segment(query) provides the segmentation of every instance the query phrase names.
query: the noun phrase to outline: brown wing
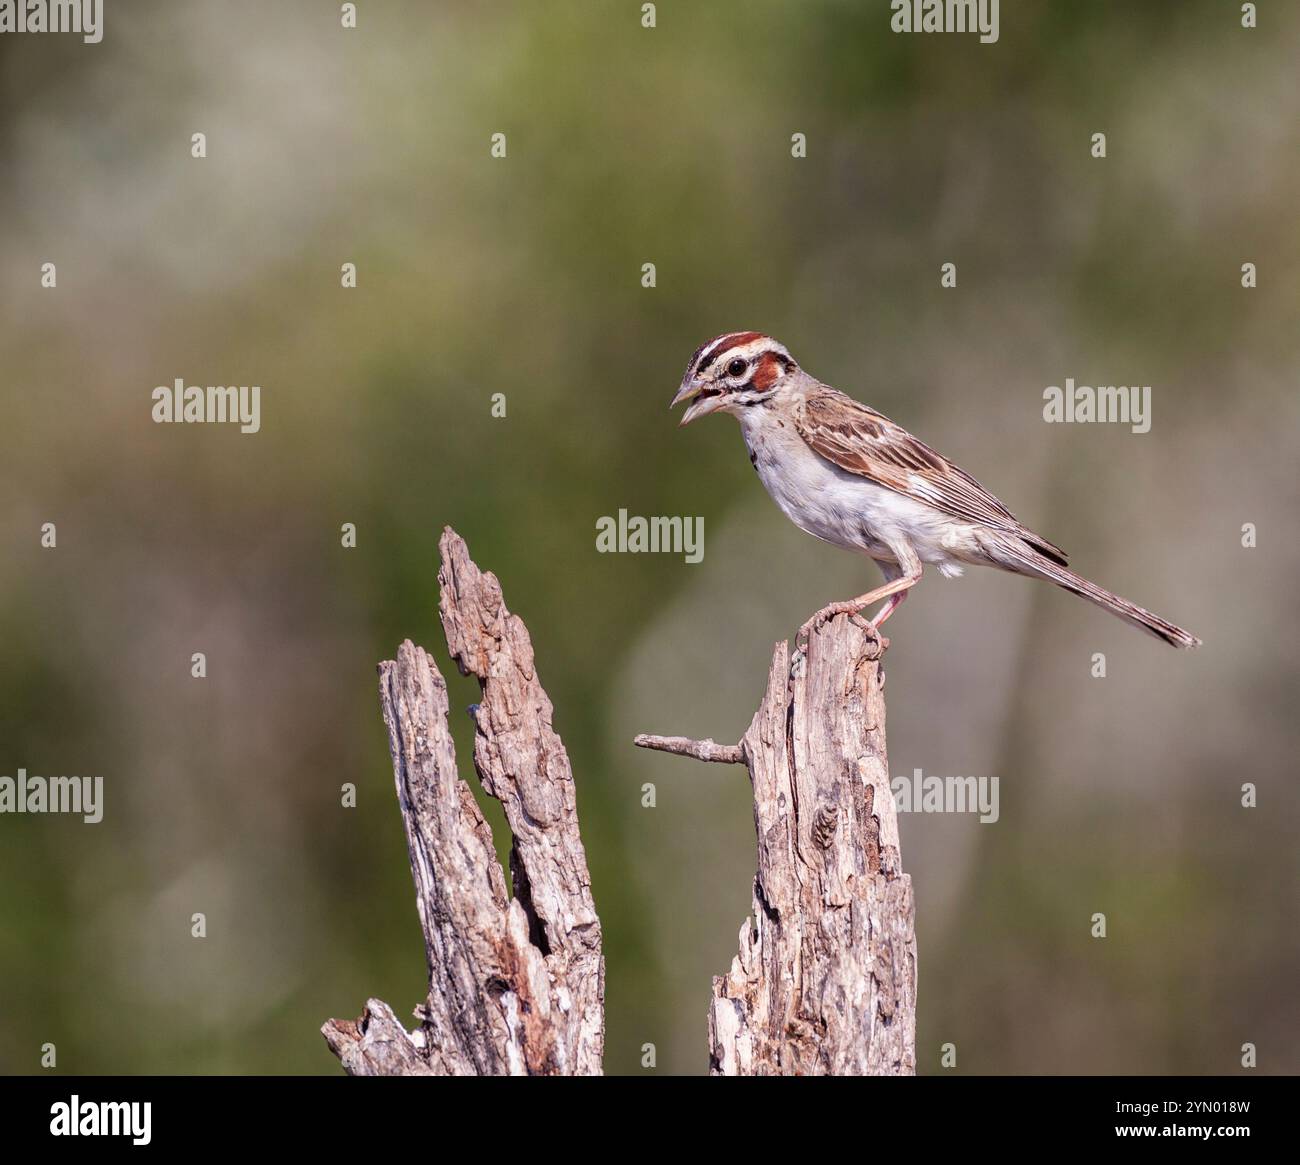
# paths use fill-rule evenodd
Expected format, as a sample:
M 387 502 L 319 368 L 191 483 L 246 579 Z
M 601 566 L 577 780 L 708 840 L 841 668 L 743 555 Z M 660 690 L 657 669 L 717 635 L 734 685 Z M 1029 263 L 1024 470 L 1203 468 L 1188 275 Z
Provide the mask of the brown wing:
M 962 519 L 983 523 L 1024 537 L 1037 549 L 1064 565 L 1066 553 L 1020 524 L 1011 512 L 994 496 L 958 466 L 878 412 L 833 389 L 825 388 L 808 396 L 795 414 L 796 430 L 816 453 L 843 469 Z

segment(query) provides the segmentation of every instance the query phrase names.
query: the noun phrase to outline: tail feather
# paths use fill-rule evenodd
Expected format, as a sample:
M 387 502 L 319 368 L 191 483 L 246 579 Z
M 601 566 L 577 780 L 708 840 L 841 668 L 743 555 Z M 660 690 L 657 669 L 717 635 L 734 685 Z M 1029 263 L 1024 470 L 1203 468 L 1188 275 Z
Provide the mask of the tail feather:
M 1188 649 L 1201 646 L 1202 641 L 1184 629 L 1137 605 L 1095 584 L 1064 566 L 1053 561 L 1033 547 L 1022 542 L 1012 543 L 1008 540 L 990 548 L 999 564 L 1006 569 L 1044 579 L 1088 600 L 1119 617 L 1127 623 L 1159 638 L 1175 647 Z

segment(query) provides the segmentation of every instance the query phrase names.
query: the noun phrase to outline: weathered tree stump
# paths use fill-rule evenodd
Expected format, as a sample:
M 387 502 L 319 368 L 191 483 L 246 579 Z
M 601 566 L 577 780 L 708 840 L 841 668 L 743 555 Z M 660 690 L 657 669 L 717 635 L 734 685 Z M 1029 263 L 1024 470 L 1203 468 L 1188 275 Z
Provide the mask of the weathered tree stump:
M 602 1070 L 604 974 L 601 935 L 578 826 L 572 773 L 564 746 L 552 728 L 552 706 L 536 675 L 530 638 L 522 622 L 506 609 L 496 577 L 478 571 L 460 537 L 447 529 L 440 542 L 440 612 L 450 651 L 462 672 L 480 679 L 473 761 L 484 789 L 501 803 L 512 835 L 510 896 L 484 816 L 455 766 L 445 681 L 428 654 L 406 641 L 394 661 L 380 664 L 380 692 L 426 949 L 431 988 L 409 1033 L 387 1004 L 371 998 L 358 1021 L 330 1020 L 321 1031 L 352 1075 L 595 1074 Z M 636 744 L 710 761 L 747 765 L 753 787 L 758 850 L 752 916 L 743 926 L 730 972 L 715 978 L 709 1017 L 710 1067 L 714 1075 L 815 1074 L 912 1074 L 915 1070 L 916 947 L 910 878 L 901 871 L 897 823 L 886 757 L 881 638 L 859 623 L 842 616 L 814 632 L 807 649 L 790 659 L 786 642 L 776 644 L 762 703 L 738 745 L 641 735 Z
M 636 744 L 714 762 L 746 764 L 753 788 L 758 857 L 751 916 L 740 929 L 738 954 L 727 975 L 715 977 L 709 1016 L 710 1068 L 713 1075 L 906 1075 L 915 1073 L 916 946 L 911 879 L 901 870 L 898 828 L 887 763 L 881 638 L 842 615 L 813 633 L 807 650 L 789 660 L 787 642 L 776 644 L 763 701 L 739 745 L 639 735 Z
M 475 674 L 483 692 L 475 717 L 474 764 L 484 789 L 501 803 L 513 838 L 510 865 L 513 896 L 508 896 L 492 835 L 468 785 L 459 778 L 448 723 L 448 694 L 444 679 L 427 653 L 406 640 L 394 661 L 379 664 L 380 692 L 427 954 L 430 985 L 417 1030 L 409 1033 L 386 1004 L 371 998 L 359 1020 L 328 1020 L 321 1032 L 351 1075 L 588 1075 L 602 1071 L 604 971 L 600 929 L 578 826 L 572 771 L 562 742 L 552 728 L 552 706 L 536 675 L 531 640 L 522 621 L 506 609 L 497 578 L 474 565 L 463 540 L 448 528 L 440 539 L 440 615 L 450 651 L 463 674 Z

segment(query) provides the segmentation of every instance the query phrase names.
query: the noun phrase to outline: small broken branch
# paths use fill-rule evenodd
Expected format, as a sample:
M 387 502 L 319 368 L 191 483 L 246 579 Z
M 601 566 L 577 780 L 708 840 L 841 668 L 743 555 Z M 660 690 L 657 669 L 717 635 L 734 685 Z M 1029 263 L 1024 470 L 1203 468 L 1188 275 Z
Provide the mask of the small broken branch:
M 683 737 L 669 737 L 641 734 L 634 738 L 634 744 L 638 747 L 691 757 L 704 762 L 735 764 L 745 764 L 742 745 L 721 745 L 709 739 L 699 741 Z
M 741 742 L 736 747 L 672 737 L 636 737 L 636 744 L 703 760 L 746 763 L 753 788 L 758 852 L 752 915 L 740 928 L 739 951 L 727 975 L 715 977 L 709 1016 L 710 1069 L 713 1075 L 906 1075 L 915 1073 L 916 946 L 911 881 L 901 870 L 897 820 L 886 755 L 881 641 L 875 632 L 841 616 L 813 632 L 806 652 L 789 659 L 787 642 L 775 645 L 765 696 Z
M 474 764 L 484 789 L 501 803 L 514 840 L 509 861 L 513 895 L 509 897 L 491 833 L 468 785 L 459 778 L 447 720 L 449 692 L 430 655 L 406 640 L 394 661 L 381 663 L 379 687 L 426 949 L 430 986 L 417 1029 L 409 1034 L 386 1003 L 371 999 L 358 1021 L 330 1020 L 321 1032 L 350 1075 L 591 1075 L 602 1071 L 604 971 L 600 929 L 578 826 L 572 770 L 562 742 L 552 727 L 552 706 L 536 675 L 531 640 L 522 621 L 506 609 L 496 576 L 478 570 L 461 538 L 447 528 L 440 539 L 440 613 L 450 652 L 463 673 L 478 677 L 483 695 L 475 710 Z

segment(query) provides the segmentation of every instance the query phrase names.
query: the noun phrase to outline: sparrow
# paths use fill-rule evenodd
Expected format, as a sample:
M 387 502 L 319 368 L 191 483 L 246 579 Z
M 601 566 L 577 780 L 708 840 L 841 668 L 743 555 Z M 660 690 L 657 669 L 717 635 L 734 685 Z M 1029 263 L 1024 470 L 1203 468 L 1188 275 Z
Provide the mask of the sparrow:
M 860 611 L 881 600 L 885 602 L 868 623 L 877 629 L 905 599 L 928 564 L 945 577 L 960 576 L 965 566 L 987 566 L 1054 583 L 1174 646 L 1193 649 L 1202 643 L 1193 634 L 1068 570 L 1066 552 L 1019 522 L 1003 503 L 965 471 L 877 411 L 805 373 L 782 344 L 761 332 L 747 331 L 719 335 L 696 349 L 670 407 L 689 402 L 681 426 L 717 411 L 737 416 L 752 463 L 764 487 L 787 517 L 801 530 L 836 546 L 866 554 L 880 566 L 885 584 L 853 599 L 827 604 L 801 626 L 801 638 L 834 616 L 844 613 L 861 622 Z

